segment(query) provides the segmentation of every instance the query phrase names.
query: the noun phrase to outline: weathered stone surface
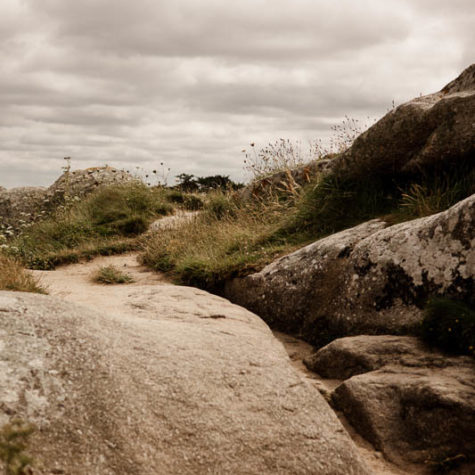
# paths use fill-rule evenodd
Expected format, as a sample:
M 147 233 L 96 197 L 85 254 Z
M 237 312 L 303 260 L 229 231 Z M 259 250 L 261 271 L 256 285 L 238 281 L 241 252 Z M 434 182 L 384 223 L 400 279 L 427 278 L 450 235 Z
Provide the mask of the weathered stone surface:
M 6 229 L 9 225 L 16 229 L 25 223 L 29 223 L 37 217 L 45 207 L 45 201 L 47 194 L 47 189 L 40 187 L 21 187 L 9 189 L 0 188 L 0 217 L 1 219 L 0 226 Z
M 125 183 L 137 180 L 130 173 L 107 166 L 72 171 L 68 173 L 63 173 L 48 189 L 48 193 L 53 196 L 63 195 L 67 194 L 70 196 L 83 196 L 93 191 L 100 186 L 104 186 Z
M 475 466 L 475 461 L 470 459 L 475 449 L 475 361 L 469 357 L 449 356 L 428 348 L 418 338 L 386 335 L 376 336 L 363 335 L 335 340 L 306 360 L 307 365 L 323 377 L 346 380 L 335 389 L 330 398 L 335 408 L 341 410 L 356 430 L 392 461 L 399 464 L 433 462 L 441 461 L 456 456 L 463 463 L 461 473 L 474 473 L 469 470 Z
M 235 279 L 226 285 L 225 294 L 227 298 L 257 313 L 271 325 L 290 333 L 299 333 L 311 326 L 314 318 L 320 314 L 320 310 L 332 305 L 334 294 L 343 276 L 342 272 L 347 264 L 347 257 L 358 242 L 386 226 L 382 221 L 375 220 L 335 234 L 307 246 L 270 264 L 260 272 L 241 279 Z
M 335 379 L 347 379 L 352 376 L 376 370 L 388 365 L 398 365 L 413 368 L 441 368 L 456 367 L 462 365 L 473 366 L 473 360 L 469 357 L 452 357 L 429 348 L 418 337 L 386 335 L 362 335 L 360 336 L 340 338 L 322 348 L 304 361 L 308 368 L 326 378 Z
M 283 348 L 263 322 L 254 315 L 206 292 L 184 287 L 150 285 L 130 289 L 126 303 L 121 303 L 113 314 L 99 313 L 52 297 L 8 292 L 0 292 L 0 425 L 10 417 L 19 416 L 38 425 L 30 447 L 40 473 L 87 473 L 118 474 L 215 473 L 364 474 L 369 473 L 358 457 L 353 443 L 323 398 L 294 371 Z
M 427 168 L 456 166 L 462 159 L 475 159 L 475 129 L 473 125 L 475 114 L 475 63 L 469 67 L 457 78 L 437 93 L 416 98 L 392 110 L 379 121 L 356 139 L 354 143 L 346 152 L 335 158 L 334 169 L 347 171 L 361 175 L 393 175 L 418 172 Z
M 475 160 L 475 128 L 472 123 L 475 112 L 475 64 L 473 64 L 440 91 L 436 93 L 415 98 L 390 111 L 380 120 L 357 138 L 349 149 L 328 159 L 313 161 L 292 170 L 282 171 L 253 182 L 238 193 L 245 200 L 281 189 L 286 189 L 296 184 L 301 186 L 317 175 L 329 173 L 333 171 L 347 173 L 351 176 L 360 177 L 375 176 L 379 177 L 390 176 L 397 181 L 401 176 L 416 175 L 431 169 L 449 169 L 464 160 Z
M 475 194 L 444 212 L 385 228 L 380 221 L 372 221 L 328 237 L 276 261 L 258 273 L 230 282 L 225 291 L 226 296 L 233 301 L 250 309 L 275 326 L 290 332 L 299 333 L 309 342 L 321 346 L 338 337 L 362 334 L 392 334 L 411 333 L 421 320 L 421 307 L 429 296 L 443 294 L 469 300 L 474 298 L 475 248 Z

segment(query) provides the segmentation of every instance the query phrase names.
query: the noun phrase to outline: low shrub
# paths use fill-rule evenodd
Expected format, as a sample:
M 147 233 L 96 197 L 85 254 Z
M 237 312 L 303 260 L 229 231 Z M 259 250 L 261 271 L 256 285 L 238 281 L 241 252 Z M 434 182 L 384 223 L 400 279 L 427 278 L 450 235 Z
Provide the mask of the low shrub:
M 131 283 L 135 280 L 128 274 L 122 271 L 115 266 L 110 265 L 108 266 L 104 266 L 98 269 L 93 275 L 92 280 L 97 283 L 106 284 L 124 284 Z
M 232 194 L 228 193 L 218 192 L 210 193 L 210 194 L 204 208 L 205 213 L 212 219 L 221 220 L 225 218 L 235 218 L 237 214 L 237 203 Z
M 447 298 L 436 298 L 429 301 L 425 309 L 424 318 L 421 327 L 421 336 L 427 343 L 448 352 L 459 354 L 465 354 L 475 356 L 475 310 L 462 302 L 451 300 Z
M 193 194 L 186 194 L 184 197 L 183 207 L 187 210 L 190 211 L 196 211 L 200 210 L 204 207 L 204 203 L 202 199 L 198 196 Z

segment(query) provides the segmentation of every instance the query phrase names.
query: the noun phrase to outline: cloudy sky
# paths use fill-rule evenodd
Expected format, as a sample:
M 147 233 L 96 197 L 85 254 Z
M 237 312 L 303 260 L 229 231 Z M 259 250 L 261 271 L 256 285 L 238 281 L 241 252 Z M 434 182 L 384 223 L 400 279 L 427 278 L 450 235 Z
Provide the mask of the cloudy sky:
M 107 164 L 127 169 L 138 166 L 151 171 L 164 161 L 172 176 L 183 171 L 197 175 L 228 174 L 235 179 L 243 179 L 243 151 L 251 141 L 259 147 L 280 138 L 299 139 L 304 144 L 315 138 L 329 139 L 331 125 L 340 123 L 345 115 L 356 118 L 378 118 L 390 108 L 393 100 L 398 104 L 418 95 L 437 91 L 474 61 L 475 2 L 468 0 L 237 0 L 0 0 L 0 186 L 48 185 L 59 175 L 65 156 L 71 156 L 73 169 Z

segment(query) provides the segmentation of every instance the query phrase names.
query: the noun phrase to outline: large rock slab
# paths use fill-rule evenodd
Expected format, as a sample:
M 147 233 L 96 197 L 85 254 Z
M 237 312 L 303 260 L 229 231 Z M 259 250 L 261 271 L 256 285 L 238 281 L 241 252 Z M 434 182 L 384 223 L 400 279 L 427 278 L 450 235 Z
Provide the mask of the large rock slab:
M 473 367 L 445 368 L 441 369 L 390 367 L 352 377 L 337 387 L 332 395 L 332 400 L 335 407 L 343 412 L 352 425 L 379 450 L 395 463 L 424 463 L 428 461 L 434 463 L 449 458 L 461 456 L 461 461 L 470 462 L 474 468 L 475 464 L 471 458 L 475 451 L 475 371 Z
M 390 177 L 390 181 L 403 182 L 410 176 L 417 176 L 442 170 L 449 171 L 452 167 L 464 162 L 475 160 L 475 129 L 472 124 L 475 113 L 475 65 L 474 63 L 440 91 L 435 93 L 415 98 L 393 109 L 356 139 L 348 149 L 341 153 L 331 155 L 319 160 L 314 160 L 295 168 L 277 172 L 252 182 L 237 194 L 245 201 L 281 190 L 291 190 L 295 187 L 306 184 L 317 176 L 334 172 L 354 179 L 375 177 L 379 180 Z
M 343 380 L 359 374 L 377 370 L 388 365 L 395 365 L 413 368 L 432 368 L 437 369 L 461 366 L 475 367 L 472 357 L 454 356 L 452 357 L 430 348 L 418 338 L 409 336 L 377 335 L 373 336 L 362 335 L 360 336 L 340 338 L 325 346 L 309 357 L 304 361 L 308 368 L 326 378 Z
M 41 473 L 161 474 L 172 473 L 212 473 L 367 474 L 367 470 L 358 457 L 353 443 L 323 398 L 294 371 L 283 347 L 259 318 L 225 300 L 191 288 L 153 285 L 130 288 L 127 303 L 119 305 L 116 312 L 100 313 L 48 296 L 6 292 L 0 292 L 0 424 L 12 417 L 18 416 L 38 426 L 29 448 Z
M 227 283 L 225 289 L 226 297 L 258 314 L 272 326 L 289 333 L 299 333 L 305 336 L 307 328 L 310 336 L 312 324 L 320 314 L 320 310 L 332 304 L 334 290 L 342 284 L 343 270 L 347 264 L 347 258 L 358 242 L 385 227 L 385 223 L 377 219 L 353 228 L 329 236 L 275 261 L 259 272 L 240 279 L 235 279 Z
M 444 212 L 385 228 L 380 221 L 372 221 L 327 237 L 274 262 L 258 273 L 229 282 L 224 294 L 233 301 L 255 312 L 275 327 L 298 334 L 311 343 L 322 346 L 339 337 L 362 334 L 411 334 L 422 320 L 422 308 L 429 296 L 442 294 L 471 301 L 475 294 L 474 280 L 475 268 L 475 194 Z

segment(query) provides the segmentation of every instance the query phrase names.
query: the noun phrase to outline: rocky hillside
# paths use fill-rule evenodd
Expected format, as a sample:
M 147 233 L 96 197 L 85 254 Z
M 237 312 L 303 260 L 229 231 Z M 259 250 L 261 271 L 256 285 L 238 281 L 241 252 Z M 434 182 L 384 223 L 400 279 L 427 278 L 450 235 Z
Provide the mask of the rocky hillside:
M 412 462 L 455 473 L 473 473 L 475 429 L 475 367 L 472 358 L 443 353 L 425 345 L 415 337 L 422 333 L 425 306 L 431 298 L 443 296 L 473 309 L 475 304 L 475 195 L 471 195 L 443 212 L 393 225 L 382 219 L 375 219 L 326 237 L 275 261 L 259 272 L 228 281 L 224 293 L 231 300 L 257 313 L 274 328 L 300 336 L 320 349 L 306 364 L 325 378 L 344 380 L 328 396 L 333 406 L 346 415 L 358 432 L 373 443 L 389 459 L 398 464 Z M 369 186 L 392 186 L 405 183 L 416 183 L 427 175 L 437 176 L 459 170 L 469 170 L 472 175 L 475 164 L 475 64 L 437 93 L 414 99 L 392 111 L 357 139 L 351 148 L 331 161 L 331 167 L 324 163 L 323 174 L 365 183 Z M 434 339 L 448 339 L 462 328 L 454 339 L 465 338 L 465 353 L 475 355 L 475 313 L 454 315 L 453 320 L 443 309 L 432 323 L 439 333 Z
M 63 173 L 49 188 L 39 187 L 23 187 L 8 189 L 0 188 L 0 214 L 3 228 L 10 227 L 16 231 L 24 225 L 35 221 L 40 217 L 64 202 L 66 198 L 82 197 L 90 193 L 100 186 L 131 182 L 135 179 L 129 173 L 110 167 L 106 166 L 68 172 Z
M 475 125 L 475 65 L 471 66 L 439 92 L 415 99 L 391 111 L 339 155 L 293 172 L 293 180 L 304 182 L 313 174 L 318 177 L 307 192 L 319 194 L 309 206 L 292 200 L 251 207 L 252 197 L 266 188 L 280 186 L 284 173 L 244 189 L 238 204 L 235 196 L 214 195 L 199 213 L 183 214 L 154 225 L 142 242 L 144 263 L 186 283 L 222 291 L 229 301 L 196 288 L 164 284 L 165 274 L 155 275 L 156 281 L 105 290 L 92 283 L 83 267 L 78 271 L 82 284 L 95 285 L 94 297 L 67 280 L 68 273 L 59 274 L 55 297 L 0 291 L 0 429 L 0 448 L 8 447 L 18 419 L 35 426 L 26 448 L 35 461 L 35 473 L 165 474 L 188 473 L 285 474 L 427 474 L 444 472 L 461 475 L 475 474 L 475 193 Z M 6 223 L 18 223 L 47 209 L 50 204 L 87 194 L 100 185 L 133 180 L 129 174 L 106 168 L 67 173 L 48 189 L 0 190 L 0 214 Z M 305 365 L 320 382 L 315 384 L 299 373 L 268 327 L 305 339 L 315 350 L 305 358 Z M 364 445 L 385 464 L 373 470 L 361 456 Z M 423 207 L 413 215 L 400 213 L 404 206 Z M 38 248 L 38 241 L 31 232 L 30 248 Z M 272 220 L 265 213 L 284 216 Z M 123 209 L 127 200 L 114 205 Z

